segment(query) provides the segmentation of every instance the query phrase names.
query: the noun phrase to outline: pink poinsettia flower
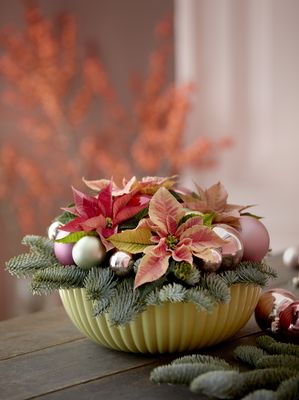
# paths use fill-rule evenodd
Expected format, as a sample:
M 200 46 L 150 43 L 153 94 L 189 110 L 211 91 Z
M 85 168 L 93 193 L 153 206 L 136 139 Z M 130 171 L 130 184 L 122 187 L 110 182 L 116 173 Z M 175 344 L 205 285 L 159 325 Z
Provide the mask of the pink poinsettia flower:
M 73 188 L 75 207 L 64 209 L 71 212 L 77 217 L 65 225 L 61 229 L 66 232 L 89 231 L 95 230 L 99 235 L 103 244 L 107 251 L 113 248 L 112 243 L 105 239 L 117 232 L 118 225 L 123 222 L 135 216 L 138 212 L 147 207 L 150 198 L 138 195 L 135 191 L 119 196 L 113 196 L 112 191 L 112 182 L 109 182 L 100 192 L 96 197 L 86 195 Z
M 168 189 L 172 188 L 176 182 L 178 178 L 177 176 L 167 177 L 143 177 L 140 181 L 134 176 L 128 181 L 125 179 L 123 179 L 123 187 L 118 187 L 113 181 L 112 186 L 112 192 L 113 196 L 119 196 L 124 194 L 128 194 L 133 191 L 137 191 L 141 193 L 141 194 L 152 195 L 162 186 Z M 110 182 L 106 179 L 96 180 L 87 180 L 83 178 L 84 183 L 93 190 L 98 191 L 102 190 Z
M 224 223 L 235 227 L 239 227 L 240 212 L 251 206 L 243 206 L 231 204 L 227 203 L 228 194 L 224 186 L 219 182 L 213 185 L 209 188 L 205 190 L 196 184 L 196 187 L 198 192 L 195 196 L 193 195 L 182 196 L 184 203 L 185 207 L 191 210 L 200 212 L 204 214 L 212 214 L 213 216 L 212 223 Z
M 145 254 L 142 258 L 135 279 L 135 288 L 145 283 L 156 280 L 166 273 L 169 265 L 169 260 L 171 256 L 177 262 L 185 261 L 193 266 L 193 256 L 205 259 L 209 258 L 209 249 L 221 247 L 225 242 L 208 227 L 203 225 L 202 218 L 197 216 L 189 218 L 185 222 L 181 223 L 182 218 L 186 215 L 182 204 L 180 204 L 168 190 L 162 187 L 155 194 L 152 198 L 149 205 L 149 218 L 142 220 L 137 228 L 149 228 L 154 234 L 151 240 L 157 244 L 146 247 L 143 251 Z

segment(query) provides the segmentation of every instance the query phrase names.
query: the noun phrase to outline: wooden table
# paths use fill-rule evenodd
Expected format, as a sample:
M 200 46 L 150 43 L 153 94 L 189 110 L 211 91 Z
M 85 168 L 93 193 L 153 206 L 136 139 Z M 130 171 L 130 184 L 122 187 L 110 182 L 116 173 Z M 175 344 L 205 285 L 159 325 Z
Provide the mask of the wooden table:
M 72 324 L 61 307 L 50 311 L 37 313 L 1 322 L 0 327 L 0 399 L 27 399 L 40 398 L 44 400 L 57 399 L 70 400 L 81 399 L 119 399 L 124 400 L 175 399 L 199 399 L 204 398 L 190 392 L 188 388 L 182 386 L 168 385 L 157 385 L 149 381 L 149 374 L 155 366 L 166 363 L 178 355 L 144 355 L 124 353 L 104 348 L 83 337 Z M 232 355 L 233 349 L 239 344 L 254 344 L 255 336 L 261 333 L 255 322 L 253 317 L 246 326 L 235 336 L 225 343 L 213 347 L 200 353 L 216 355 L 224 358 L 230 362 L 235 362 Z M 291 284 L 291 276 L 294 276 L 294 271 L 290 271 L 282 266 L 280 257 L 272 257 L 268 262 L 279 271 L 279 278 L 270 285 L 274 287 L 283 287 L 294 292 L 299 296 L 299 290 L 295 291 Z

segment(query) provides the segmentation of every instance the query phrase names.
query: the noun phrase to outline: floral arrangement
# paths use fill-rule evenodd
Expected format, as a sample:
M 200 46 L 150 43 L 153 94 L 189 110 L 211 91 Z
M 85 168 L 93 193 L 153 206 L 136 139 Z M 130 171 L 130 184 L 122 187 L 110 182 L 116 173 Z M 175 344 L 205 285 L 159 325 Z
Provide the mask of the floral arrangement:
M 269 234 L 259 219 L 246 211 L 247 207 L 227 203 L 228 194 L 223 185 L 218 183 L 205 190 L 196 184 L 196 192 L 179 186 L 176 176 L 164 178 L 157 177 L 131 178 L 120 187 L 112 180 L 83 180 L 93 194 L 85 194 L 73 188 L 74 200 L 51 225 L 48 230 L 48 237 L 26 235 L 22 243 L 30 247 L 30 252 L 18 256 L 8 261 L 6 266 L 9 272 L 17 276 L 31 277 L 31 291 L 36 294 L 49 293 L 54 290 L 74 288 L 85 288 L 87 298 L 93 302 L 94 316 L 109 312 L 111 324 L 124 325 L 149 306 L 169 302 L 191 302 L 201 309 L 212 311 L 215 303 L 230 301 L 230 286 L 238 283 L 264 286 L 270 277 L 275 277 L 275 273 L 262 261 L 269 250 Z

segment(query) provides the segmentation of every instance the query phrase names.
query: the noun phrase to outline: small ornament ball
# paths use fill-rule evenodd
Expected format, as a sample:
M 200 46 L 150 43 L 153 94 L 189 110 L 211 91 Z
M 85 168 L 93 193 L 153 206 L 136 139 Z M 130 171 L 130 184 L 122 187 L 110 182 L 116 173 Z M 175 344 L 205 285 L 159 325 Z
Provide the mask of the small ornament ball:
M 220 251 L 216 249 L 211 248 L 209 251 L 209 257 L 204 259 L 203 266 L 203 270 L 209 272 L 214 272 L 219 269 L 220 266 L 222 262 L 222 256 Z
M 253 217 L 247 216 L 242 216 L 240 219 L 240 225 L 241 227 L 240 234 L 244 247 L 243 261 L 244 260 L 255 262 L 259 262 L 263 260 L 267 253 L 269 249 L 270 239 L 269 234 L 262 222 L 257 219 Z
M 62 223 L 58 221 L 54 221 L 49 227 L 48 230 L 48 235 L 49 239 L 55 240 L 56 237 L 59 231 L 59 226 L 60 228 L 63 224 Z
M 257 323 L 262 330 L 269 330 L 276 331 L 278 327 L 276 325 L 279 321 L 279 314 L 287 307 L 297 299 L 293 293 L 283 289 L 278 288 L 274 288 L 266 291 L 260 297 L 257 305 L 255 311 L 255 318 Z
M 283 262 L 286 267 L 293 268 L 298 268 L 299 266 L 299 250 L 297 247 L 291 246 L 293 247 L 289 247 L 284 251 L 283 256 Z
M 111 256 L 110 261 L 110 267 L 115 274 L 119 276 L 125 276 L 129 274 L 131 272 L 132 268 L 132 255 L 126 252 L 122 251 L 117 251 Z
M 295 339 L 299 342 L 299 300 L 298 300 L 296 301 L 295 301 L 290 304 L 280 312 L 279 317 L 279 333 L 283 336 L 288 339 Z
M 54 251 L 55 255 L 59 262 L 63 265 L 73 265 L 74 261 L 72 255 L 73 243 L 62 243 L 54 242 Z M 61 230 L 57 232 L 56 240 L 61 239 L 69 235 L 69 232 L 66 232 Z
M 83 269 L 88 269 L 98 265 L 102 262 L 106 254 L 105 249 L 100 239 L 94 236 L 84 236 L 75 243 L 73 247 L 72 254 L 74 261 L 76 265 Z
M 242 260 L 244 249 L 243 243 L 239 232 L 235 229 L 227 225 L 223 224 L 218 224 L 213 227 L 213 231 L 224 240 L 226 240 L 226 244 L 223 245 L 221 249 L 222 259 L 222 263 L 221 267 L 225 269 L 231 268 L 235 266 Z

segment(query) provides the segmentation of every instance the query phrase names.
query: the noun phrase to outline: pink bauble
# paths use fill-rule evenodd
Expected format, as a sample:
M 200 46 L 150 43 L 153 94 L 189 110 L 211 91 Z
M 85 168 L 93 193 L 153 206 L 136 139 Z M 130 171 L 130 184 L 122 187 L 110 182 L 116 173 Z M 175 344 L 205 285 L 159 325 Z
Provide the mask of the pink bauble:
M 74 261 L 72 255 L 73 243 L 62 243 L 54 242 L 54 251 L 55 255 L 59 262 L 63 265 L 73 265 Z M 70 234 L 67 232 L 60 230 L 56 236 L 56 240 L 64 237 Z
M 288 339 L 293 339 L 297 344 L 299 341 L 299 300 L 297 300 L 288 305 L 288 306 L 279 313 L 279 333 Z
M 255 309 L 255 318 L 257 323 L 262 330 L 275 330 L 275 321 L 279 314 L 283 310 L 296 300 L 295 296 L 292 292 L 279 288 L 274 288 L 268 290 L 261 295 L 259 299 L 258 303 Z
M 267 230 L 263 224 L 257 219 L 253 217 L 248 216 L 244 216 L 240 218 L 240 227 L 241 225 L 240 235 L 243 242 L 244 248 L 243 260 L 258 262 L 262 261 L 269 249 L 270 239 L 269 234 Z

